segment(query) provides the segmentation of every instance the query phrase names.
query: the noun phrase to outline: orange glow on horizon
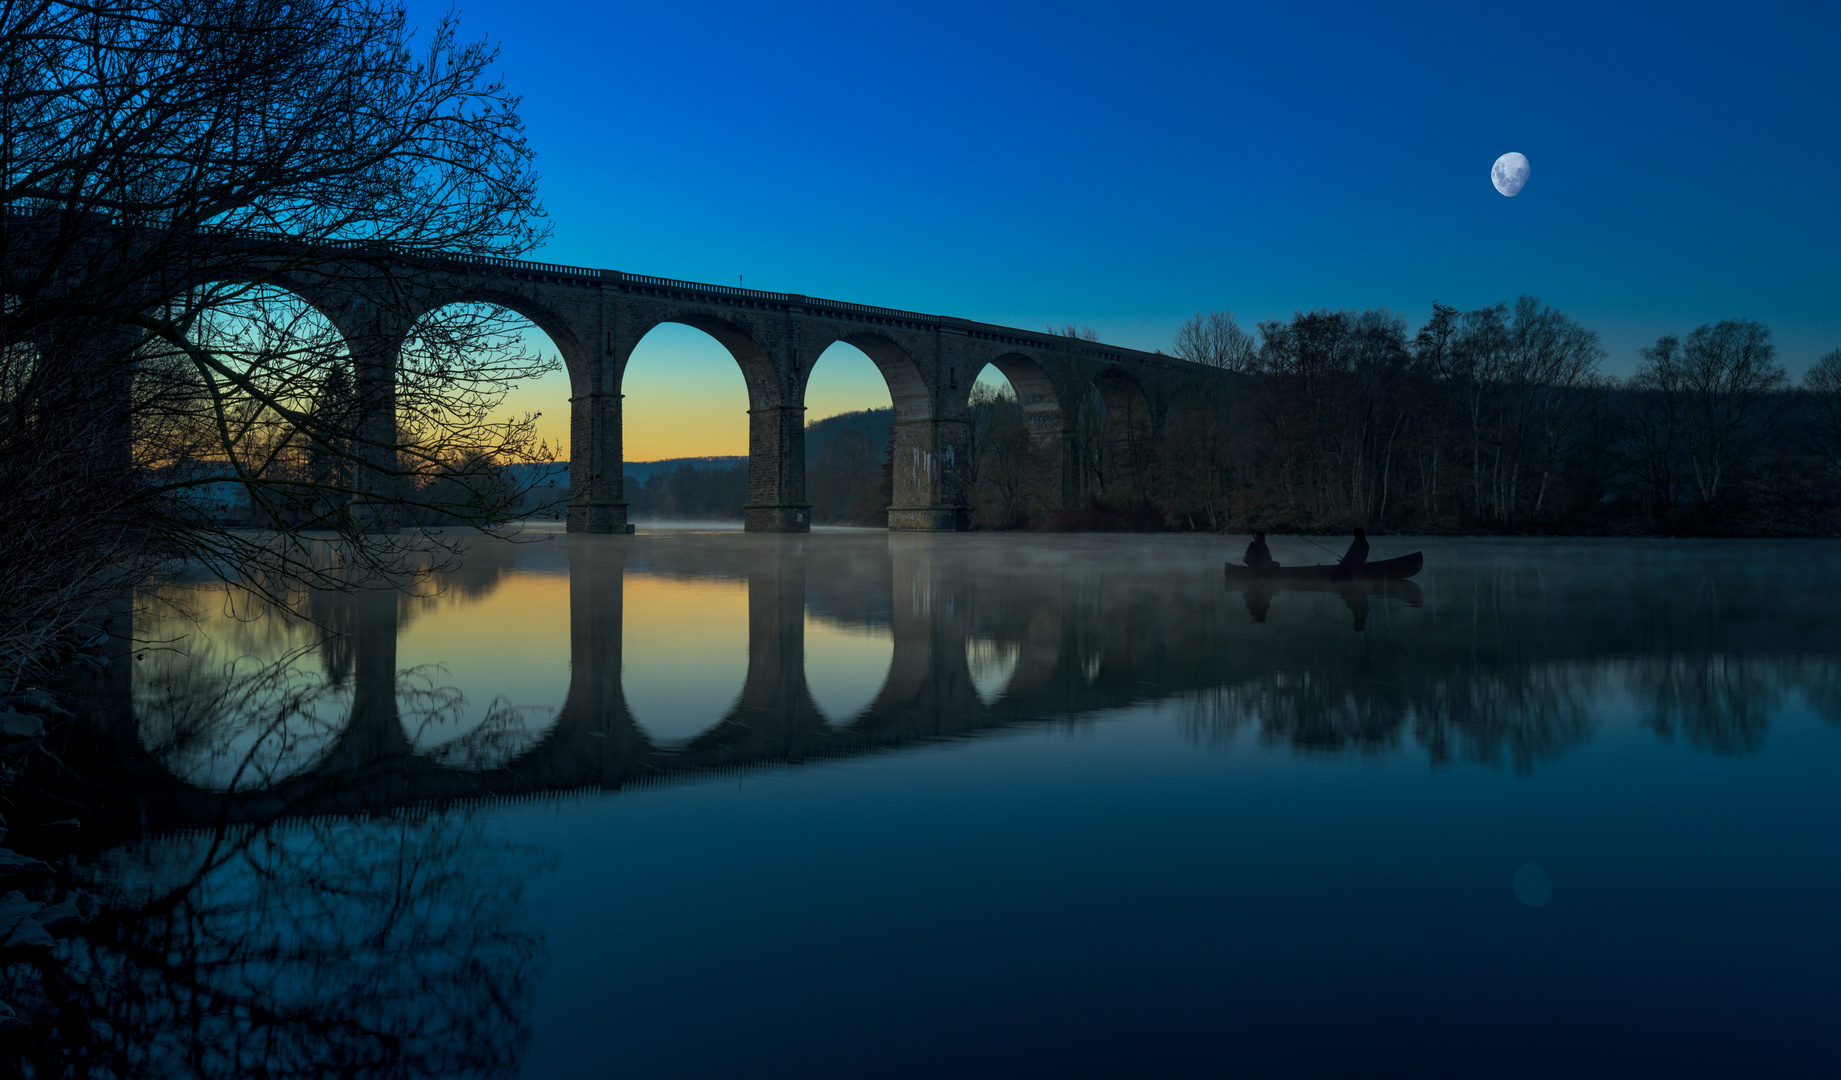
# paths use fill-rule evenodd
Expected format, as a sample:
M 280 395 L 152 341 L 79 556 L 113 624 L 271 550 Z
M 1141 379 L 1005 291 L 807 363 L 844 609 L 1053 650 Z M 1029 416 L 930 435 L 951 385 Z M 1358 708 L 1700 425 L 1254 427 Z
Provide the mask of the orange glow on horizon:
M 692 457 L 746 456 L 748 445 L 748 393 L 738 364 L 720 344 L 697 329 L 666 323 L 649 332 L 630 357 L 622 386 L 624 459 L 636 462 Z M 868 357 L 848 344 L 836 343 L 813 365 L 806 391 L 807 423 L 846 412 L 890 407 L 891 399 L 884 376 Z M 540 412 L 537 431 L 561 461 L 569 457 L 571 394 L 567 372 L 559 370 L 512 390 L 498 412 L 505 417 Z M 533 328 L 529 333 L 532 346 L 552 356 L 556 351 L 547 338 Z

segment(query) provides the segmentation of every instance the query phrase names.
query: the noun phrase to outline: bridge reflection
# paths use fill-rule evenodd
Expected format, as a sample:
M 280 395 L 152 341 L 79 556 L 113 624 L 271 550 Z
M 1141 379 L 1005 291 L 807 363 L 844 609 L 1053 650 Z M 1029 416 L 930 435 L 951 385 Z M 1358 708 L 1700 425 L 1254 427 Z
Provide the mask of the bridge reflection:
M 1260 594 L 1224 588 L 1211 555 L 1133 562 L 1071 540 L 1047 550 L 986 537 L 869 534 L 640 538 L 574 534 L 537 545 L 483 544 L 453 576 L 441 602 L 370 592 L 313 595 L 302 602 L 315 624 L 238 623 L 209 650 L 159 654 L 111 668 L 92 704 L 103 739 L 66 750 L 88 791 L 112 805 L 113 817 L 160 828 L 327 812 L 378 811 L 433 801 L 654 784 L 678 777 L 852 755 L 1018 725 L 1079 723 L 1110 708 L 1149 703 L 1169 708 L 1195 742 L 1212 745 L 1247 735 L 1309 753 L 1385 752 L 1416 746 L 1430 758 L 1532 769 L 1588 739 L 1613 704 L 1635 698 L 1651 728 L 1717 752 L 1744 752 L 1760 744 L 1771 717 L 1795 697 L 1828 716 L 1837 710 L 1828 638 L 1783 632 L 1822 616 L 1805 592 L 1762 596 L 1754 581 L 1741 605 L 1686 594 L 1678 581 L 1640 603 L 1607 603 L 1608 587 L 1586 575 L 1563 592 L 1517 566 L 1476 567 L 1414 588 Z M 670 598 L 703 587 L 745 592 L 746 657 L 739 687 L 716 694 L 688 729 L 668 730 L 628 698 L 659 702 L 660 668 L 675 658 L 695 671 L 708 658 L 692 650 L 630 650 L 627 637 L 656 638 L 677 613 Z M 839 667 L 807 655 L 830 640 L 807 627 L 831 627 L 872 643 L 841 660 L 859 686 L 849 695 L 814 694 L 813 679 Z M 451 655 L 446 669 L 404 664 L 402 642 L 439 624 Z M 521 697 L 470 700 L 455 684 L 492 685 L 525 679 Z M 505 626 L 506 610 L 533 612 L 522 626 Z M 849 698 L 851 712 L 829 712 L 819 703 Z

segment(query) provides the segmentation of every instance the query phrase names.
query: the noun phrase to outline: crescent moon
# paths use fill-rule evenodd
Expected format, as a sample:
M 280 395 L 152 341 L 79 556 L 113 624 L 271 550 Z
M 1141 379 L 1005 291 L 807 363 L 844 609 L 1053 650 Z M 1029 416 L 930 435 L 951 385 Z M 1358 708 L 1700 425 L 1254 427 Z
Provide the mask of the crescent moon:
M 1495 162 L 1491 170 L 1491 180 L 1496 190 L 1504 196 L 1512 197 L 1518 194 L 1529 178 L 1531 169 L 1528 159 L 1520 152 L 1509 152 L 1500 156 Z

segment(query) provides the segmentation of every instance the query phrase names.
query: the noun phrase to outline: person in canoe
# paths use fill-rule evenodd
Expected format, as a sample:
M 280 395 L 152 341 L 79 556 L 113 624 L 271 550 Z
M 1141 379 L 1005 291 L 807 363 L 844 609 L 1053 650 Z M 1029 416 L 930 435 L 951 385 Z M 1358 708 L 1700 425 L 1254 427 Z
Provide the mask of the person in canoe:
M 1272 557 L 1266 542 L 1266 532 L 1256 530 L 1253 541 L 1248 546 L 1243 561 L 1247 567 L 1256 571 L 1268 571 L 1278 566 Z
M 1363 529 L 1358 527 L 1353 530 L 1353 540 L 1348 550 L 1340 561 L 1340 565 L 1352 570 L 1366 564 L 1370 548 Z
M 1346 580 L 1360 570 L 1367 562 L 1370 548 L 1363 529 L 1358 527 L 1353 530 L 1353 541 L 1336 568 L 1331 573 L 1331 580 Z

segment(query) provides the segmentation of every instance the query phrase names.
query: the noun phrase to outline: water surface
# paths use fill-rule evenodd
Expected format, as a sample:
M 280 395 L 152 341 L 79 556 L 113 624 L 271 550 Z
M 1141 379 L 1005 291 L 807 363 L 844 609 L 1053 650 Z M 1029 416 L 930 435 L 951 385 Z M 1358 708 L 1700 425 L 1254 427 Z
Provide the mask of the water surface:
M 98 813 L 140 815 L 145 839 L 83 858 L 75 873 L 106 911 L 59 953 L 39 989 L 93 1024 L 41 1035 L 33 1053 L 163 1075 L 306 1075 L 941 1076 L 1428 1074 L 1832 1075 L 1841 939 L 1835 772 L 1841 764 L 1841 640 L 1830 594 L 1841 560 L 1833 543 L 1380 539 L 1374 557 L 1426 550 L 1416 583 L 1264 592 L 1226 586 L 1219 565 L 1245 543 L 1216 537 L 820 534 L 791 537 L 682 532 L 477 543 L 438 595 L 304 597 L 296 620 L 180 582 L 137 601 L 137 636 L 163 642 L 98 685 L 112 766 Z M 1314 562 L 1315 549 L 1279 540 L 1280 560 Z

